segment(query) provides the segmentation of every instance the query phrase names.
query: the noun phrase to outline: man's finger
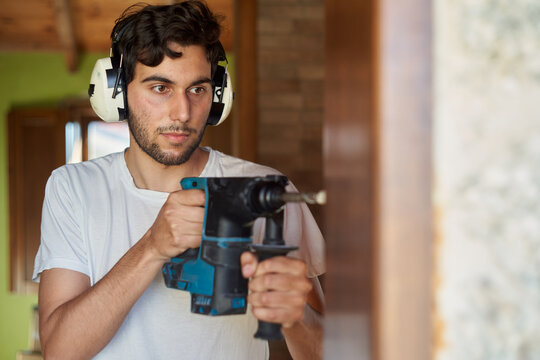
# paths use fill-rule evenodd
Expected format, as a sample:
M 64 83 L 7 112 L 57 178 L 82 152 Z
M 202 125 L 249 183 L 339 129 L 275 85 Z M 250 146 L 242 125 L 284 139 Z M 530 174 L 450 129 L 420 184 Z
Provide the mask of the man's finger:
M 276 308 L 302 308 L 306 302 L 306 296 L 295 291 L 270 291 L 266 292 L 249 293 L 248 297 L 248 301 L 253 307 Z
M 205 191 L 198 189 L 190 189 L 186 190 L 180 190 L 173 192 L 168 195 L 170 200 L 182 205 L 197 206 L 205 206 Z
M 243 253 L 242 254 L 240 259 L 241 263 L 242 273 L 244 277 L 245 278 L 249 278 L 253 276 L 255 272 L 256 267 L 257 269 L 258 261 L 256 255 L 248 251 L 247 251 Z
M 253 277 L 249 284 L 249 289 L 254 292 L 270 291 L 288 291 L 293 290 L 307 294 L 311 290 L 312 286 L 311 282 L 302 276 L 297 276 L 286 274 L 277 274 L 266 274 L 261 276 Z
M 267 259 L 259 263 L 257 267 L 254 275 L 255 277 L 260 276 L 271 273 L 287 273 L 292 275 L 301 276 L 305 276 L 307 271 L 306 265 L 303 261 L 283 256 L 279 256 Z
M 260 320 L 273 323 L 285 323 L 289 326 L 303 318 L 303 309 L 294 310 L 290 309 L 280 308 L 267 308 L 261 307 L 255 308 L 251 309 L 255 317 Z
M 181 220 L 192 223 L 196 223 L 201 228 L 204 220 L 204 208 L 196 206 L 179 205 L 181 206 L 174 206 L 175 210 L 172 210 L 172 214 L 176 219 Z

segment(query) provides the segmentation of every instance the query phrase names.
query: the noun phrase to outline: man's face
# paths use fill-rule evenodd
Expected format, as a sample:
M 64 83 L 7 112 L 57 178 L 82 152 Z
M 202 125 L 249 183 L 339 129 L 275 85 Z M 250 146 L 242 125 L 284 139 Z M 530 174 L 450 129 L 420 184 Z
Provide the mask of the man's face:
M 203 135 L 212 102 L 211 67 L 208 61 L 203 46 L 189 46 L 183 47 L 177 44 L 171 44 L 171 49 L 184 54 L 175 60 L 165 56 L 161 64 L 155 67 L 149 67 L 137 62 L 134 73 L 133 80 L 128 87 L 128 93 L 129 117 L 128 122 L 131 134 L 131 147 L 138 146 L 147 154 L 162 165 L 179 165 L 187 161 L 198 147 Z

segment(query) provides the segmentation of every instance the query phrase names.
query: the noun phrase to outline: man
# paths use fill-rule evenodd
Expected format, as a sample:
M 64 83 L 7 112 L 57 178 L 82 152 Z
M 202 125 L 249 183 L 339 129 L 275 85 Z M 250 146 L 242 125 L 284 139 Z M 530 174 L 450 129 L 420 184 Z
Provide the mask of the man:
M 147 6 L 136 12 L 125 12 L 113 31 L 113 51 L 122 58 L 127 94 L 130 146 L 125 151 L 80 164 L 67 165 L 55 170 L 48 181 L 43 209 L 42 240 L 35 262 L 34 279 L 40 282 L 39 299 L 41 344 L 46 358 L 155 359 L 259 359 L 268 357 L 267 342 L 253 338 L 258 319 L 283 324 L 283 331 L 291 354 L 296 358 L 315 358 L 319 357 L 321 329 L 320 318 L 321 291 L 315 276 L 322 272 L 322 237 L 305 205 L 286 205 L 285 241 L 300 247 L 297 257 L 276 257 L 259 263 L 251 252 L 242 253 L 241 261 L 243 276 L 249 279 L 248 314 L 216 317 L 191 314 L 189 293 L 165 288 L 160 269 L 164 263 L 187 249 L 199 247 L 202 231 L 205 197 L 201 190 L 181 190 L 179 180 L 185 177 L 260 176 L 278 173 L 272 169 L 228 156 L 211 149 L 199 147 L 212 104 L 212 76 L 219 58 L 219 25 L 215 17 L 202 2 L 188 1 L 170 6 Z M 254 241 L 260 241 L 261 229 L 259 225 L 254 231 Z

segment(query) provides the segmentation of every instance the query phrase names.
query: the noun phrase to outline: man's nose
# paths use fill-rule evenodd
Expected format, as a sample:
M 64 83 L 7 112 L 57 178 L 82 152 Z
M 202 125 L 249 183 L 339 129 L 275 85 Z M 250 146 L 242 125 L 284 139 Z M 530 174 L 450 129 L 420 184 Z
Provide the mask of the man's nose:
M 189 100 L 187 96 L 183 91 L 179 93 L 175 94 L 171 102 L 170 115 L 171 120 L 184 122 L 189 120 L 190 116 L 190 104 Z

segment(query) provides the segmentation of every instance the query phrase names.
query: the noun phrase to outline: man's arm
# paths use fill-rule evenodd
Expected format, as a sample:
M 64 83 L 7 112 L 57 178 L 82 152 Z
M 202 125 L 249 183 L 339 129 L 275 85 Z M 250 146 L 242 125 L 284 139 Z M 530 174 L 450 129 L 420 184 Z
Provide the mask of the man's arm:
M 246 252 L 241 256 L 243 276 L 251 278 L 249 285 L 250 293 L 247 300 L 251 304 L 254 316 L 263 321 L 283 324 L 283 332 L 291 355 L 296 359 L 317 359 L 322 357 L 321 351 L 322 335 L 322 316 L 323 302 L 322 292 L 318 279 L 306 279 L 306 264 L 300 260 L 281 256 L 268 259 L 259 263 L 252 253 Z
M 313 287 L 308 295 L 304 310 L 303 318 L 289 327 L 284 327 L 282 331 L 285 337 L 289 352 L 295 360 L 307 359 L 311 360 L 318 359 L 322 359 L 323 329 L 323 315 L 324 311 L 323 298 L 323 293 L 318 278 L 309 279 L 311 280 Z
M 41 276 L 39 295 L 40 325 L 40 336 L 43 352 L 46 358 L 86 359 L 95 355 L 110 341 L 122 323 L 130 309 L 154 278 L 162 263 L 154 258 L 138 243 L 111 269 L 107 275 L 92 287 L 88 277 L 81 273 L 64 269 L 52 269 L 43 272 Z
M 132 247 L 102 279 L 91 287 L 89 278 L 84 274 L 64 269 L 53 269 L 42 272 L 39 291 L 40 339 L 45 358 L 87 359 L 98 353 L 113 337 L 136 301 L 146 289 L 160 270 L 164 262 L 191 247 L 199 247 L 204 213 L 204 193 L 198 189 L 171 193 L 152 226 L 139 242 Z

